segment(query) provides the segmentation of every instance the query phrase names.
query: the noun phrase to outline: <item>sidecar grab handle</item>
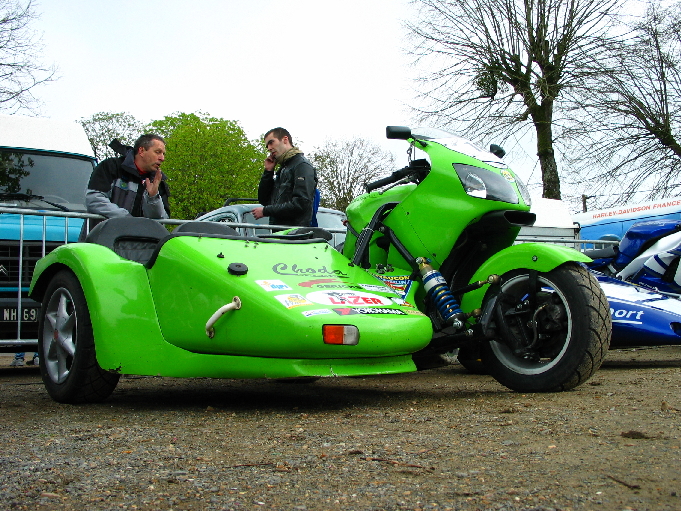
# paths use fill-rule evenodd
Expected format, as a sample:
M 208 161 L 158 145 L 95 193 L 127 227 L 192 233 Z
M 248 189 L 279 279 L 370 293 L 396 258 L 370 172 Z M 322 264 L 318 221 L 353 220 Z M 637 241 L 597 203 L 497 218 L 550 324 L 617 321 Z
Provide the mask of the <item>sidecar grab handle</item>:
M 206 333 L 209 338 L 213 338 L 215 334 L 214 325 L 221 316 L 230 310 L 237 310 L 241 308 L 241 301 L 239 297 L 235 296 L 231 302 L 223 306 L 216 311 L 207 322 L 205 327 Z

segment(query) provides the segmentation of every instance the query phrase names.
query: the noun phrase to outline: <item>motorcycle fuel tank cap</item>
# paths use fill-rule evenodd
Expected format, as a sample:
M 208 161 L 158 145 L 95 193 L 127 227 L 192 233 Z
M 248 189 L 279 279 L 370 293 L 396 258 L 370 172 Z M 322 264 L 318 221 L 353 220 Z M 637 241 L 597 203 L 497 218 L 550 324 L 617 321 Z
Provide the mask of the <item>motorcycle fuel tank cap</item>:
M 232 275 L 245 275 L 248 271 L 248 266 L 242 263 L 230 263 L 228 267 L 228 272 Z

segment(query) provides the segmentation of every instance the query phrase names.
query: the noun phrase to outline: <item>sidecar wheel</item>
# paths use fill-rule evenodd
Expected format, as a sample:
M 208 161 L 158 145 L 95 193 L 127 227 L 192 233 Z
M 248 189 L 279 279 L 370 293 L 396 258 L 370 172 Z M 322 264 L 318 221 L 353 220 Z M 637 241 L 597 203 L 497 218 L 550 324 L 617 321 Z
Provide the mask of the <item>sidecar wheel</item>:
M 84 294 L 78 280 L 72 272 L 64 270 L 56 274 L 47 288 L 42 305 L 39 327 L 39 349 L 41 360 L 40 368 L 42 378 L 48 393 L 55 401 L 63 403 L 101 402 L 112 393 L 121 375 L 104 371 L 96 361 L 94 340 L 91 321 Z
M 519 314 L 532 284 L 529 270 L 516 270 L 503 276 L 501 287 L 495 291 L 501 293 L 497 301 L 495 318 L 505 317 L 504 323 L 497 319 L 497 339 L 483 345 L 482 359 L 488 371 L 496 380 L 513 390 L 520 392 L 552 392 L 572 389 L 590 378 L 600 366 L 609 348 L 612 326 L 607 299 L 595 278 L 584 268 L 575 264 L 565 264 L 547 273 L 536 273 L 537 300 L 531 311 Z M 532 320 L 536 321 L 536 334 L 533 326 Z

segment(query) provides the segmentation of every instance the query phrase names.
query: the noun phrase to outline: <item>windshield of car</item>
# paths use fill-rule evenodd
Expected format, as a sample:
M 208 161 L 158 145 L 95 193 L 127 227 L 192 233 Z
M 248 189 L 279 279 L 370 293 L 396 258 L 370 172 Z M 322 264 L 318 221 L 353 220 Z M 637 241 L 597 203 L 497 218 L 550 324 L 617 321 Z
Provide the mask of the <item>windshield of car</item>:
M 261 217 L 260 219 L 256 220 L 253 214 L 249 211 L 243 213 L 242 218 L 242 223 L 254 224 L 258 224 L 265 225 L 269 224 L 269 217 Z M 267 228 L 261 229 L 255 229 L 255 236 L 266 235 L 271 234 L 271 229 Z
M 318 226 L 322 228 L 329 229 L 345 229 L 343 222 L 344 217 L 341 215 L 335 213 L 318 210 L 317 214 L 317 218 Z
M 55 154 L 25 151 L 16 149 L 0 149 L 0 206 L 36 207 L 42 209 L 53 209 L 50 205 L 40 199 L 63 205 L 71 210 L 84 210 L 85 191 L 94 166 L 93 160 L 62 154 Z

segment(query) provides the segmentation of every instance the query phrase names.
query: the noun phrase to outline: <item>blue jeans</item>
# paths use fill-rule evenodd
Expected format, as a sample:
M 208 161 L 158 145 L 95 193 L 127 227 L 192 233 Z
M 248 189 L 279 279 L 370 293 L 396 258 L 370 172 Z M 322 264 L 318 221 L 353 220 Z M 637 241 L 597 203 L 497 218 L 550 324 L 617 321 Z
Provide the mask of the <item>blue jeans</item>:
M 25 352 L 20 352 L 22 353 L 16 353 L 15 355 L 15 359 L 24 359 L 25 357 Z M 33 358 L 35 358 L 39 356 L 40 355 L 36 352 L 34 352 L 34 354 Z

